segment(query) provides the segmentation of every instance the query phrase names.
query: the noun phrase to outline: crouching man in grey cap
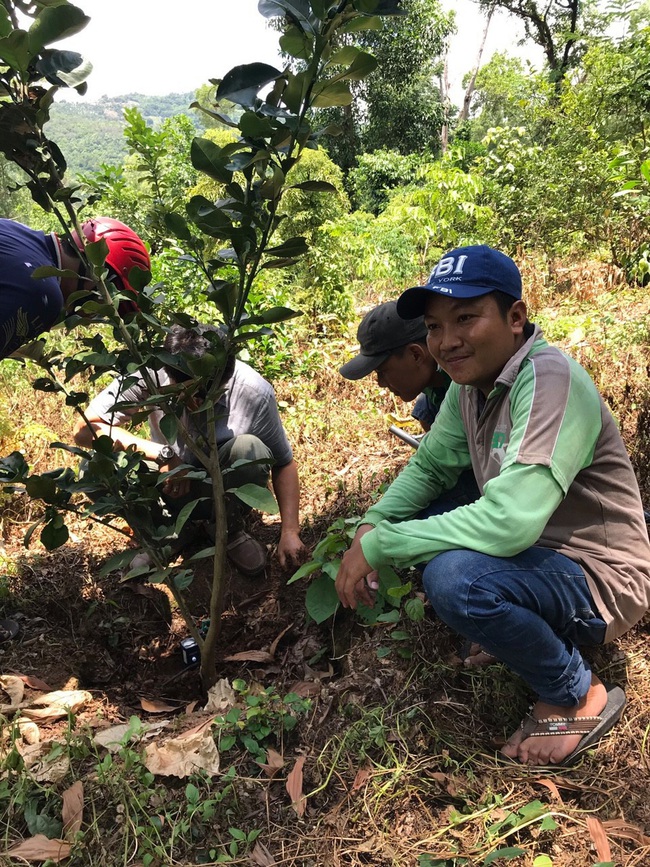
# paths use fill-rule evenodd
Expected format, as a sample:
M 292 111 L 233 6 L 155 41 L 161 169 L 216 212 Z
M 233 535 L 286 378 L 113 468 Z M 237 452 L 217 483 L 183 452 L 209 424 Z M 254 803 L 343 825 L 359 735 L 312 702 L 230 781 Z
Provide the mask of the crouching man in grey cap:
M 625 695 L 620 687 L 604 683 L 592 672 L 579 647 L 611 641 L 637 623 L 650 607 L 650 548 L 637 481 L 616 424 L 584 368 L 545 341 L 540 329 L 528 321 L 519 270 L 510 257 L 484 245 L 453 249 L 438 262 L 426 285 L 404 291 L 397 303 L 397 313 L 408 320 L 424 315 L 429 352 L 453 381 L 434 424 L 410 462 L 377 504 L 371 507 L 340 567 L 335 586 L 343 606 L 355 608 L 359 600 L 371 605 L 377 567 L 386 564 L 401 567 L 427 562 L 423 577 L 428 598 L 439 617 L 472 642 L 476 642 L 522 677 L 537 697 L 532 709 L 504 746 L 500 758 L 533 765 L 570 764 L 615 724 L 624 709 Z M 474 503 L 424 518 L 417 517 L 471 466 L 482 494 Z

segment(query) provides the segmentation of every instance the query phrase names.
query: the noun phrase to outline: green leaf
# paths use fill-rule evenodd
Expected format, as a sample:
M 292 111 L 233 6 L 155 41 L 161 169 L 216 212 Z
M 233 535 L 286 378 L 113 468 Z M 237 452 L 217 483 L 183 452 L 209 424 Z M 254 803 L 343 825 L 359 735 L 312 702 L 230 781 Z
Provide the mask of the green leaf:
M 102 237 L 99 241 L 87 243 L 85 247 L 85 252 L 90 263 L 96 267 L 100 267 L 104 265 L 106 258 L 109 254 L 109 250 L 107 242 Z
M 520 856 L 526 854 L 526 850 L 516 847 L 507 847 L 502 849 L 496 850 L 491 853 L 484 859 L 483 864 L 486 867 L 497 859 L 511 860 Z
M 396 608 L 378 615 L 376 619 L 377 622 L 382 623 L 397 623 L 400 617 L 399 612 Z
M 108 575 L 112 572 L 125 567 L 131 562 L 136 553 L 133 549 L 129 549 L 110 556 L 98 572 L 99 577 L 104 577 Z
M 408 582 L 402 585 L 396 586 L 391 586 L 387 588 L 386 595 L 392 599 L 400 599 L 407 595 L 411 592 L 412 586 L 412 582 Z
M 302 315 L 303 314 L 286 307 L 275 307 L 261 311 L 255 315 L 250 317 L 241 324 L 245 326 L 276 323 L 285 321 Z
M 533 862 L 533 867 L 553 867 L 553 863 L 551 858 L 547 854 L 543 854 L 536 857 Z M 614 862 L 609 862 L 609 867 L 615 867 Z M 601 861 L 601 867 L 606 867 L 602 863 Z M 598 865 L 594 865 L 594 867 L 598 867 Z
M 281 71 L 267 64 L 256 62 L 233 67 L 224 77 L 218 86 L 216 94 L 217 100 L 226 99 L 238 105 L 249 107 L 254 105 L 259 90 L 282 75 Z
M 375 56 L 366 52 L 360 52 L 346 71 L 338 75 L 333 79 L 334 81 L 349 80 L 362 80 L 375 70 L 378 62 Z
M 70 279 L 77 280 L 79 275 L 74 271 L 67 269 L 60 269 L 53 266 L 40 266 L 32 271 L 32 279 L 39 279 L 51 277 L 56 277 L 60 279 Z
M 361 31 L 372 31 L 381 30 L 383 26 L 382 19 L 378 16 L 369 16 L 367 17 L 355 18 L 345 23 L 341 26 L 340 31 L 344 33 L 349 33 Z
M 63 522 L 62 516 L 57 515 L 49 521 L 43 528 L 40 535 L 40 539 L 46 549 L 50 551 L 62 546 L 66 543 L 69 537 L 68 529 Z
M 267 248 L 264 253 L 275 256 L 287 256 L 291 257 L 303 255 L 308 252 L 309 248 L 305 238 L 301 236 L 297 236 L 289 239 L 281 244 L 271 248 Z
M 164 213 L 164 220 L 166 228 L 176 237 L 184 241 L 188 242 L 192 240 L 192 235 L 186 221 L 179 213 Z
M 191 515 L 198 503 L 206 498 L 199 498 L 184 505 L 179 512 L 175 522 L 174 530 L 176 535 L 179 536 L 185 524 Z
M 28 35 L 25 31 L 17 30 L 10 33 L 6 38 L 0 39 L 0 59 L 5 64 L 15 69 L 22 71 L 26 70 L 32 55 L 28 42 Z
M 322 572 L 328 576 L 330 580 L 335 581 L 339 571 L 341 563 L 341 559 L 334 559 L 334 560 L 327 562 L 322 565 Z
M 327 575 L 323 574 L 311 582 L 307 590 L 305 600 L 307 611 L 314 621 L 318 624 L 323 622 L 333 615 L 339 606 L 339 602 L 334 583 Z
M 200 793 L 197 787 L 190 782 L 186 787 L 185 793 L 186 799 L 190 804 L 195 805 L 199 804 L 200 797 Z
M 384 646 L 377 648 L 376 655 L 378 659 L 386 658 L 392 652 L 392 648 Z
M 414 598 L 407 600 L 404 606 L 404 611 L 409 619 L 414 622 L 419 622 L 423 620 L 425 616 L 425 611 L 424 602 L 418 597 L 414 597 Z
M 192 164 L 196 169 L 206 174 L 213 179 L 226 184 L 230 183 L 232 179 L 232 171 L 226 168 L 229 158 L 221 153 L 223 149 L 208 139 L 202 138 L 195 138 L 192 142 L 190 153 Z
M 249 111 L 245 111 L 239 120 L 238 126 L 241 131 L 242 135 L 251 138 L 266 138 L 273 134 L 274 128 L 269 119 L 258 116 L 255 112 Z
M 214 545 L 209 547 L 205 548 L 194 554 L 188 559 L 191 561 L 197 560 L 215 556 L 216 549 Z
M 545 815 L 540 824 L 540 829 L 546 831 L 551 831 L 556 830 L 558 826 L 554 819 L 551 815 Z
M 313 51 L 313 44 L 309 37 L 302 31 L 298 28 L 294 28 L 282 35 L 279 40 L 280 47 L 283 52 L 297 59 L 308 60 L 311 58 Z
M 336 193 L 337 191 L 336 187 L 332 184 L 328 182 L 314 180 L 316 181 L 305 181 L 288 187 L 288 189 L 296 189 L 311 192 L 332 192 Z
M 32 55 L 38 54 L 47 45 L 73 35 L 83 29 L 90 20 L 81 9 L 71 4 L 43 8 L 29 29 L 29 47 Z
M 401 630 L 394 630 L 389 634 L 392 639 L 397 641 L 410 640 L 411 637 L 407 631 Z
M 321 568 L 321 563 L 312 560 L 302 565 L 291 577 L 287 582 L 287 585 L 294 583 L 300 579 L 309 575 Z
M 182 591 L 187 589 L 192 583 L 195 577 L 193 571 L 188 569 L 176 573 L 173 577 L 173 581 L 174 585 L 177 589 Z
M 77 87 L 87 79 L 92 71 L 92 64 L 86 60 L 78 52 L 54 50 L 44 50 L 36 65 L 36 70 L 51 83 L 60 86 Z
M 159 424 L 161 432 L 165 437 L 168 443 L 173 443 L 176 441 L 178 434 L 178 418 L 174 415 L 168 413 L 161 418 Z
M 320 108 L 351 105 L 352 100 L 352 94 L 346 82 L 342 80 L 335 80 L 320 83 L 314 87 L 312 105 Z
M 278 514 L 279 510 L 276 500 L 272 493 L 266 488 L 250 483 L 248 483 L 238 488 L 229 488 L 228 492 L 233 493 L 246 504 L 257 510 L 266 512 L 270 514 Z
M 0 38 L 4 38 L 9 35 L 12 31 L 12 24 L 8 12 L 4 6 L 0 5 Z
M 266 18 L 289 17 L 293 24 L 305 32 L 310 33 L 315 35 L 318 31 L 318 21 L 312 13 L 308 0 L 259 0 L 258 7 L 259 13 Z
M 32 499 L 42 499 L 48 502 L 52 502 L 56 496 L 56 485 L 54 480 L 47 476 L 39 476 L 35 475 L 30 477 L 27 481 L 25 487 L 27 492 Z

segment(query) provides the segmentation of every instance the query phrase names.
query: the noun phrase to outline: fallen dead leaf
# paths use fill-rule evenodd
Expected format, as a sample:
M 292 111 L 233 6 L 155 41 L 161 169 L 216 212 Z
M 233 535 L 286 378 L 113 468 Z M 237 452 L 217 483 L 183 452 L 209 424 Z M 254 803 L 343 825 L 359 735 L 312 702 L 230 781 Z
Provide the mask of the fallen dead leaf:
M 271 644 L 269 648 L 269 653 L 273 659 L 274 658 L 279 643 L 283 636 L 293 627 L 294 623 L 292 622 L 286 627 L 281 631 Z
M 191 702 L 185 707 L 185 714 L 189 716 L 193 713 L 198 704 L 198 700 L 195 700 Z
M 363 767 L 358 769 L 351 789 L 351 793 L 354 793 L 363 787 L 363 786 L 367 781 L 371 773 L 371 769 L 367 767 Z
M 587 816 L 586 821 L 587 827 L 592 841 L 596 849 L 598 860 L 602 862 L 611 861 L 611 850 L 607 836 L 602 821 L 596 817 L 592 816 Z
M 210 729 L 205 727 L 203 731 L 170 739 L 160 744 L 154 743 L 148 745 L 145 750 L 144 763 L 148 770 L 154 774 L 184 778 L 194 773 L 198 770 L 203 770 L 211 775 L 216 775 L 219 770 L 219 754 Z
M 258 840 L 250 855 L 251 862 L 259 867 L 273 867 L 276 865 L 276 861 L 267 848 Z
M 62 809 L 63 831 L 66 838 L 73 840 L 75 836 L 81 829 L 83 821 L 84 793 L 83 783 L 79 780 L 62 793 L 63 804 Z
M 16 747 L 23 759 L 26 774 L 37 782 L 58 782 L 64 778 L 68 772 L 70 765 L 69 758 L 66 752 L 57 750 L 57 743 L 51 742 L 38 742 L 32 745 L 16 743 Z
M 10 700 L 10 705 L 0 705 L 0 713 L 4 713 L 9 712 L 18 708 L 23 700 L 25 684 L 21 677 L 10 675 L 0 676 L 0 687 L 8 696 Z
M 563 803 L 563 800 L 558 788 L 553 779 L 543 778 L 536 781 L 541 785 L 545 786 L 550 792 L 554 800 L 556 800 L 560 803 Z
M 263 663 L 273 661 L 273 656 L 268 651 L 256 650 L 251 650 L 247 651 L 243 651 L 224 657 L 224 661 L 250 661 Z
M 106 748 L 109 752 L 114 753 L 122 749 L 125 736 L 132 729 L 129 723 L 123 723 L 99 730 L 93 738 L 93 742 L 99 746 Z M 143 727 L 147 726 L 143 722 Z
M 287 777 L 286 786 L 286 790 L 290 797 L 293 808 L 300 818 L 304 815 L 306 807 L 306 800 L 303 791 L 303 768 L 305 761 L 305 756 L 300 756 L 297 760 L 292 770 Z
M 235 693 L 230 683 L 226 678 L 222 678 L 208 690 L 208 696 L 205 708 L 206 712 L 214 714 L 220 714 L 231 708 L 235 704 L 236 700 Z
M 48 692 L 52 691 L 52 688 L 46 683 L 38 677 L 31 675 L 18 675 L 25 684 L 32 689 Z
M 320 694 L 322 687 L 321 682 L 311 681 L 300 681 L 293 684 L 289 689 L 289 693 L 294 693 L 300 697 L 304 698 Z
M 178 705 L 174 706 L 159 700 L 151 700 L 141 697 L 140 700 L 141 706 L 143 710 L 149 713 L 164 713 L 173 712 L 179 710 Z
M 69 712 L 76 713 L 86 704 L 92 700 L 91 694 L 83 690 L 60 690 L 51 692 L 37 698 L 27 707 L 22 708 L 22 714 L 31 719 L 37 719 L 43 722 L 49 722 L 65 717 Z
M 643 828 L 632 823 L 617 819 L 603 820 L 602 824 L 606 833 L 610 836 L 620 837 L 632 840 L 642 846 L 650 846 L 650 837 L 646 836 Z
M 71 852 L 71 844 L 62 840 L 48 838 L 42 834 L 38 834 L 17 844 L 6 850 L 4 854 L 9 857 L 22 859 L 26 861 L 44 861 L 51 860 L 57 863 L 69 857 Z
M 25 743 L 31 745 L 37 744 L 40 740 L 40 730 L 36 723 L 19 717 L 16 721 L 19 730 L 20 736 Z
M 267 749 L 267 760 L 266 764 L 260 763 L 259 764 L 269 778 L 274 778 L 284 766 L 285 764 L 284 760 L 281 754 L 271 748 Z

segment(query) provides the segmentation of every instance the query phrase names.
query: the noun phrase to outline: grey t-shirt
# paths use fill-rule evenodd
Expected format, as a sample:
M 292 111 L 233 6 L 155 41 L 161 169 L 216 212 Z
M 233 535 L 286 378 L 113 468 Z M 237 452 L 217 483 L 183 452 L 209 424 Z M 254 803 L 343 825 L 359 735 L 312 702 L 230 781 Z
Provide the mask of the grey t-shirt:
M 278 466 L 284 466 L 292 460 L 292 450 L 281 421 L 273 388 L 259 373 L 237 359 L 233 373 L 216 405 L 215 421 L 216 439 L 218 447 L 238 435 L 249 434 L 258 437 L 271 451 Z M 115 409 L 115 404 L 122 401 L 136 402 L 144 400 L 149 396 L 149 390 L 142 378 L 125 390 L 121 391 L 122 379 L 118 378 L 92 400 L 87 410 L 87 415 L 103 419 L 107 424 L 120 427 L 142 408 L 135 407 Z M 160 421 L 164 414 L 160 409 L 154 409 L 148 417 L 151 439 L 157 443 L 166 444 L 167 440 L 160 429 Z M 205 413 L 183 414 L 183 422 L 194 435 L 205 436 Z M 197 463 L 180 437 L 175 443 L 171 443 L 178 455 L 187 463 Z M 166 372 L 149 370 L 149 374 L 161 388 L 172 383 Z

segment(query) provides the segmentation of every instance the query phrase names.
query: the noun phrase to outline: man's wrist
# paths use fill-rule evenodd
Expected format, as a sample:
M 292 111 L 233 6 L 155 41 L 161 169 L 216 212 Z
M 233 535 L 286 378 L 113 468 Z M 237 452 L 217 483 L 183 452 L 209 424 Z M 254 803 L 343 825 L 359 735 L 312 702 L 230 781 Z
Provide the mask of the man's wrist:
M 160 449 L 155 459 L 155 461 L 158 465 L 160 467 L 167 465 L 176 455 L 175 451 L 171 446 L 167 445 L 163 445 Z

